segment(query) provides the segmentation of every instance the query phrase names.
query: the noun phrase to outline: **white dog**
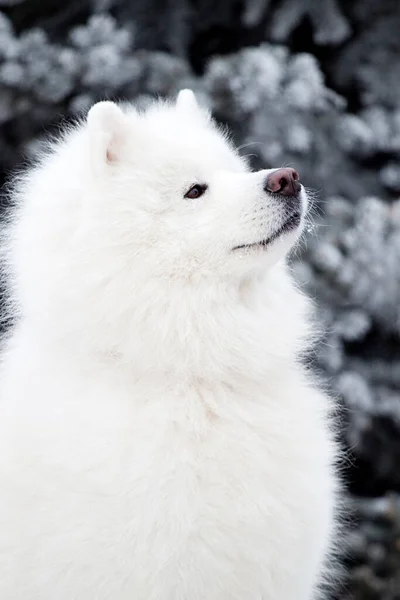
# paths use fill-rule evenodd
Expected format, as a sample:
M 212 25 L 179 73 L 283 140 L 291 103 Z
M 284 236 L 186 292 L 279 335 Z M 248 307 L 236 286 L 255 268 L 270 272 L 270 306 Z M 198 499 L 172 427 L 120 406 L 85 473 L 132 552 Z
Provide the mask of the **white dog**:
M 141 115 L 131 107 L 102 102 L 92 108 L 85 122 L 71 130 L 15 185 L 13 213 L 6 234 L 6 269 L 16 324 L 4 344 L 0 386 L 0 600 L 310 600 L 317 593 L 336 531 L 336 452 L 330 421 L 330 403 L 300 361 L 311 340 L 309 303 L 292 282 L 284 257 L 300 235 L 308 200 L 294 169 L 252 171 L 198 103 L 192 92 L 184 90 L 175 103 L 157 102 Z

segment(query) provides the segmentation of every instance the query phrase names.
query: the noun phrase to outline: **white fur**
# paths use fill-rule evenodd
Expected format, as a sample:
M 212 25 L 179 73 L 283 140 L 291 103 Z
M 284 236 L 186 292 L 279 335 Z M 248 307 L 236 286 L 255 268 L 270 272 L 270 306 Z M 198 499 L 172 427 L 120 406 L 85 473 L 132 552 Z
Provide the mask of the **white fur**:
M 104 102 L 93 107 L 86 122 L 69 131 L 15 187 L 13 217 L 6 233 L 6 264 L 16 324 L 4 347 L 0 381 L 0 600 L 311 600 L 324 574 L 323 566 L 335 534 L 335 447 L 331 431 L 328 398 L 319 391 L 299 359 L 310 343 L 309 303 L 293 284 L 284 259 L 300 231 L 283 235 L 268 247 L 232 248 L 267 238 L 283 223 L 285 202 L 263 191 L 267 171 L 252 172 L 188 90 L 182 92 L 176 103 L 156 103 L 141 115 L 131 107 Z M 194 201 L 183 197 L 193 183 L 208 184 L 206 193 Z M 303 211 L 308 201 L 302 191 Z

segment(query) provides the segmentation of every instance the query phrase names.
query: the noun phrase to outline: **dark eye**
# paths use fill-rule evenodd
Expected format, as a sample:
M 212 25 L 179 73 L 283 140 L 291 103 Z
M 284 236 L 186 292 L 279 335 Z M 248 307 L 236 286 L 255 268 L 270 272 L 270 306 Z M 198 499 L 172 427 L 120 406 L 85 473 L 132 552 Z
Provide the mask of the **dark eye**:
M 192 199 L 196 199 L 203 195 L 207 189 L 207 185 L 203 184 L 196 184 L 192 186 L 191 187 L 184 196 L 185 198 Z

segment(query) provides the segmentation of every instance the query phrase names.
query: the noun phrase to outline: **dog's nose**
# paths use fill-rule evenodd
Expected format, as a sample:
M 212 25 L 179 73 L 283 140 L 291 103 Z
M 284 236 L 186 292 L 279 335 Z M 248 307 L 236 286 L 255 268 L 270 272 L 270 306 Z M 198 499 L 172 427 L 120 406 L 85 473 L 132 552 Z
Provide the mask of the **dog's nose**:
M 301 185 L 299 181 L 299 176 L 296 170 L 292 168 L 281 168 L 268 175 L 264 187 L 265 191 L 275 194 L 280 194 L 286 196 L 297 196 L 301 189 Z

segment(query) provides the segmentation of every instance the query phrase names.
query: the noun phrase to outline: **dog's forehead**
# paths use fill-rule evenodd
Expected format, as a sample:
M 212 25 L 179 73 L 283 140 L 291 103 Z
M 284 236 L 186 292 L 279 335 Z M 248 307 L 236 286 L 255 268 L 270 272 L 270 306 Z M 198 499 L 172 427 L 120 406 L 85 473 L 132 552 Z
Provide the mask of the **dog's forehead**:
M 168 155 L 161 156 L 159 164 L 164 166 L 170 171 L 175 171 L 177 176 L 186 173 L 201 174 L 205 177 L 215 174 L 221 171 L 240 172 L 244 170 L 245 166 L 239 156 L 234 153 L 228 148 L 217 148 L 213 146 L 205 148 L 201 146 L 197 147 L 195 145 L 175 144 L 170 149 Z
M 146 143 L 148 151 L 160 167 L 164 166 L 169 170 L 181 171 L 188 169 L 197 169 L 207 172 L 213 172 L 221 170 L 243 171 L 246 167 L 245 163 L 231 143 L 214 127 L 182 122 L 170 122 L 160 127 L 149 127 Z

